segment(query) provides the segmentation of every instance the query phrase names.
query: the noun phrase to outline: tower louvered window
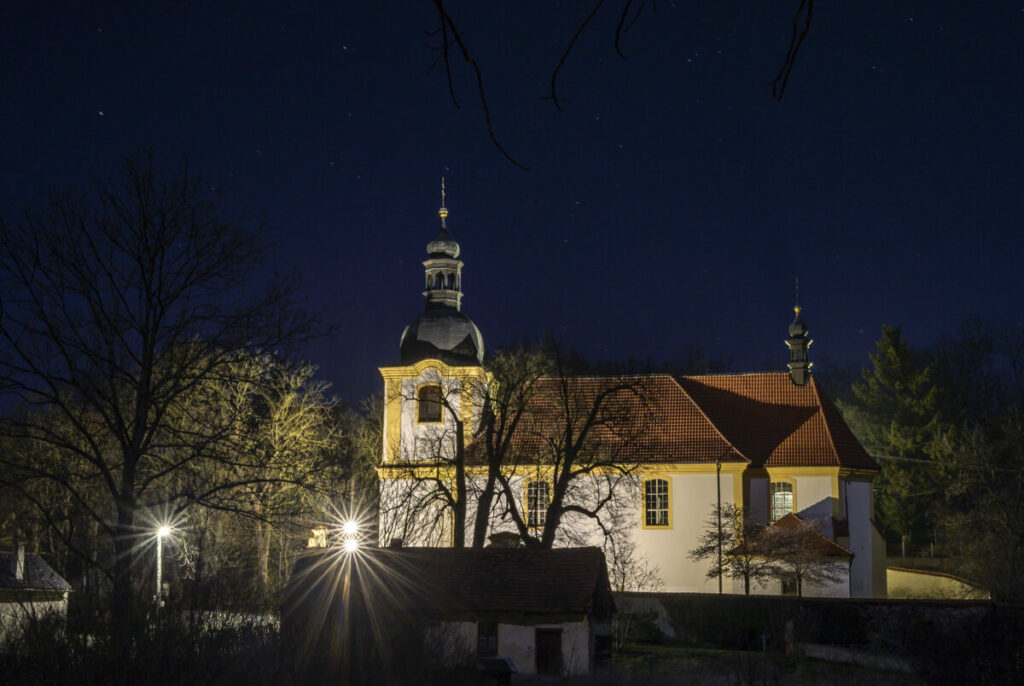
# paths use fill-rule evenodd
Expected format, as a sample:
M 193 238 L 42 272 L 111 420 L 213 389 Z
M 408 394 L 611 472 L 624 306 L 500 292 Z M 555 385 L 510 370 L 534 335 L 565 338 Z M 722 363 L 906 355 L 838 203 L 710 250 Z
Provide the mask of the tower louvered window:
M 417 394 L 418 406 L 417 420 L 421 423 L 437 423 L 442 421 L 442 392 L 440 387 L 435 385 L 428 385 L 420 388 Z

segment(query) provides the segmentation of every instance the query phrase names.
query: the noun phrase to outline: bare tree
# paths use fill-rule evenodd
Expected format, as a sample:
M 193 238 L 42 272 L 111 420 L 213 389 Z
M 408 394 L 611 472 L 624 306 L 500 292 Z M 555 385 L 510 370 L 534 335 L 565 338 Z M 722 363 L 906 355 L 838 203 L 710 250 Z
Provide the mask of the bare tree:
M 471 443 L 465 442 L 466 430 L 454 398 L 464 402 L 467 395 L 459 380 L 442 380 L 440 397 L 429 400 L 444 406 L 446 419 L 419 437 L 414 455 L 393 455 L 385 462 L 387 499 L 382 497 L 381 519 L 385 537 L 412 538 L 423 543 L 484 546 L 489 531 L 510 523 L 527 546 L 550 547 L 556 542 L 582 545 L 605 541 L 609 536 L 627 531 L 635 508 L 637 480 L 635 475 L 641 456 L 636 446 L 650 423 L 651 409 L 644 376 L 583 376 L 574 365 L 575 360 L 553 343 L 540 348 L 528 347 L 500 352 L 490 363 L 489 382 L 470 394 L 481 404 L 473 411 L 481 423 Z M 402 401 L 421 403 L 424 399 L 410 396 Z
M 818 522 L 804 520 L 793 514 L 789 514 L 764 530 L 762 535 L 765 553 L 772 561 L 772 576 L 784 583 L 788 581 L 795 583 L 797 595 L 801 596 L 808 585 L 817 586 L 844 581 L 848 578 L 850 554 L 820 532 Z
M 389 486 L 387 497 L 383 499 L 381 516 L 385 529 L 382 533 L 387 539 L 416 540 L 427 542 L 449 542 L 454 547 L 464 547 L 466 543 L 466 522 L 469 487 L 467 471 L 466 428 L 460 411 L 463 394 L 462 379 L 442 378 L 436 386 L 437 394 L 426 398 L 413 393 L 402 397 L 403 402 L 413 403 L 419 413 L 421 404 L 428 404 L 441 420 L 427 425 L 409 448 L 410 454 L 389 456 L 387 469 Z
M 690 551 L 690 559 L 710 562 L 706 575 L 706 579 L 715 579 L 721 576 L 743 580 L 745 594 L 750 595 L 751 582 L 758 583 L 774 576 L 777 563 L 775 559 L 776 551 L 771 548 L 772 539 L 765 535 L 765 525 L 749 518 L 746 511 L 732 503 L 725 503 L 720 506 L 713 505 L 696 548 Z
M 637 448 L 651 424 L 653 414 L 646 376 L 585 376 L 569 355 L 553 343 L 546 347 L 552 375 L 533 382 L 527 404 L 511 438 L 511 450 L 504 456 L 497 478 L 503 493 L 503 514 L 510 519 L 526 545 L 550 549 L 560 536 L 570 543 L 580 544 L 627 530 L 638 481 L 636 474 L 643 456 Z
M 264 256 L 258 238 L 240 223 L 222 218 L 208 183 L 184 164 L 163 170 L 150 153 L 125 159 L 121 174 L 96 181 L 93 198 L 56 193 L 43 208 L 27 210 L 21 224 L 4 221 L 0 227 L 0 291 L 4 298 L 0 327 L 0 380 L 5 395 L 35 409 L 7 419 L 1 427 L 10 438 L 45 445 L 62 458 L 61 464 L 39 468 L 7 453 L 0 457 L 6 468 L 25 470 L 34 478 L 49 480 L 68 492 L 112 543 L 115 557 L 110 574 L 114 595 L 115 625 L 127 632 L 132 616 L 136 553 L 149 536 L 147 519 L 171 508 L 174 495 L 199 500 L 238 486 L 233 482 L 211 484 L 193 493 L 168 494 L 165 488 L 169 476 L 190 465 L 225 454 L 224 443 L 233 438 L 233 425 L 226 421 L 204 425 L 178 422 L 175 418 L 191 411 L 189 399 L 205 381 L 235 375 L 234 363 L 243 352 L 280 353 L 314 333 L 316 322 L 296 309 L 292 300 L 294 280 L 272 279 L 260 295 L 245 289 Z M 68 472 L 85 477 L 103 495 L 98 502 L 80 490 L 81 481 Z
M 499 140 L 490 103 L 486 94 L 484 73 L 466 32 L 459 27 L 464 23 L 456 15 L 469 13 L 466 7 L 451 11 L 452 2 L 444 0 L 431 0 L 437 15 L 438 26 L 429 32 L 430 36 L 437 39 L 437 43 L 430 46 L 438 55 L 432 67 L 442 63 L 451 101 L 456 108 L 461 107 L 456 91 L 453 70 L 454 62 L 461 61 L 470 70 L 477 98 L 481 106 L 487 131 L 492 142 L 507 160 L 523 170 L 530 170 L 508 151 Z M 558 93 L 558 77 L 577 47 L 580 38 L 594 23 L 599 14 L 612 12 L 616 25 L 611 36 L 615 54 L 626 60 L 624 44 L 627 34 L 649 9 L 649 14 L 658 14 L 657 0 L 621 0 L 607 4 L 609 9 L 604 9 L 605 0 L 592 0 L 590 7 L 581 11 L 579 20 L 554 62 L 548 80 L 547 93 L 540 98 L 550 102 L 556 110 L 563 112 L 569 101 Z M 797 0 L 788 44 L 782 64 L 774 78 L 770 80 L 772 96 L 777 102 L 781 102 L 800 49 L 810 29 L 813 12 L 814 0 Z

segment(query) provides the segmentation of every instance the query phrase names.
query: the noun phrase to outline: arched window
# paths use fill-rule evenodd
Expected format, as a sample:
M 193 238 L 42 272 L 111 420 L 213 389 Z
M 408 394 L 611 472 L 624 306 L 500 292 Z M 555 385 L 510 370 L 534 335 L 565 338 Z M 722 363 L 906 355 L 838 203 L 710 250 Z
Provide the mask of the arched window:
M 434 289 L 442 289 L 444 286 L 444 278 L 442 273 L 436 273 L 434 280 Z
M 668 480 L 660 478 L 653 478 L 644 481 L 644 504 L 645 514 L 644 523 L 646 527 L 668 527 L 670 523 L 669 513 L 670 493 Z
M 770 483 L 771 520 L 775 521 L 788 514 L 793 512 L 794 501 L 793 494 L 793 483 L 779 481 Z
M 527 484 L 526 495 L 526 510 L 528 527 L 543 527 L 546 521 L 546 512 L 550 502 L 550 493 L 549 484 L 545 481 L 531 481 Z
M 443 408 L 441 388 L 437 385 L 426 385 L 419 388 L 417 395 L 417 421 L 421 423 L 438 423 L 442 421 L 442 412 Z
M 455 287 L 455 278 L 454 273 L 449 273 L 447 279 L 447 288 L 452 291 Z

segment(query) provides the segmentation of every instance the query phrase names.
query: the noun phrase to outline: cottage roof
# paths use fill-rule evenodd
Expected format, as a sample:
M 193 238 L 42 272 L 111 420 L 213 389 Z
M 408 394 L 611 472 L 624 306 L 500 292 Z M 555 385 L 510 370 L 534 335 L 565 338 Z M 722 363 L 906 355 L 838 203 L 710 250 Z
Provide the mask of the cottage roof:
M 823 553 L 828 556 L 852 558 L 854 555 L 852 551 L 832 540 L 823 533 L 815 529 L 810 542 L 811 549 Z M 774 522 L 771 527 L 783 531 L 795 531 L 805 524 L 805 520 L 793 513 L 788 513 Z
M 544 550 L 521 548 L 394 548 L 362 550 L 352 558 L 351 573 L 363 584 L 380 585 L 378 596 L 385 597 L 401 610 L 443 618 L 509 615 L 593 615 L 609 618 L 613 607 L 603 554 L 600 549 L 591 547 Z M 316 570 L 339 554 L 334 548 L 308 552 L 297 564 L 293 582 L 303 578 L 304 572 L 317 579 L 324 575 Z M 366 595 L 375 595 L 370 587 Z
M 864 450 L 813 376 L 805 386 L 792 383 L 788 374 L 781 372 L 672 377 L 668 375 L 542 379 L 537 383 L 525 421 L 517 433 L 515 447 L 520 459 L 530 455 L 542 455 L 548 437 L 563 429 L 567 406 L 577 421 L 594 405 L 594 399 L 605 393 L 600 420 L 593 430 L 592 445 L 604 451 L 610 461 L 625 463 L 691 463 L 744 462 L 756 467 L 791 466 L 833 466 L 877 470 L 879 465 Z M 474 458 L 480 460 L 482 445 L 473 445 Z
M 8 590 L 13 589 L 55 591 L 66 591 L 71 589 L 70 584 L 37 554 L 25 554 L 22 579 L 16 578 L 16 552 L 0 552 L 0 589 Z

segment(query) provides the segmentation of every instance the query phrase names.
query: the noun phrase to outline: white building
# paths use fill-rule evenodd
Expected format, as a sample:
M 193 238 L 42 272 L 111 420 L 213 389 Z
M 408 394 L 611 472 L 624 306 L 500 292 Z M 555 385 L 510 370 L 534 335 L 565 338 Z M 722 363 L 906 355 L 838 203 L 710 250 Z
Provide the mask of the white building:
M 715 505 L 735 504 L 755 520 L 769 523 L 791 513 L 815 523 L 832 545 L 846 581 L 823 588 L 804 589 L 804 594 L 840 597 L 886 597 L 884 542 L 874 523 L 872 482 L 879 468 L 861 446 L 809 370 L 807 329 L 798 309 L 789 331 L 790 371 L 677 377 L 665 375 L 541 379 L 534 384 L 514 442 L 516 458 L 504 471 L 520 522 L 500 498 L 493 502 L 489 532 L 540 532 L 552 492 L 561 487 L 546 451 L 554 434 L 563 429 L 569 405 L 592 409 L 595 396 L 608 394 L 590 437 L 597 462 L 574 482 L 572 498 L 593 502 L 614 492 L 602 514 L 632 543 L 634 556 L 657 570 L 667 592 L 718 592 L 718 580 L 706 578 L 707 563 L 689 559 Z M 462 289 L 460 247 L 446 230 L 447 209 L 441 208 L 442 232 L 427 245 L 425 309 L 403 332 L 400 364 L 381 368 L 385 389 L 380 528 L 383 543 L 397 537 L 412 545 L 452 545 L 452 503 L 459 500 L 457 472 L 463 476 L 468 528 L 488 475 L 480 429 L 487 412 L 499 412 L 487 400 L 492 378 L 483 363 L 483 340 L 477 327 L 461 310 Z M 602 544 L 595 518 L 566 514 L 566 531 L 555 538 L 555 545 Z M 725 578 L 724 591 L 743 593 L 743 583 Z M 778 582 L 754 592 L 781 593 Z

